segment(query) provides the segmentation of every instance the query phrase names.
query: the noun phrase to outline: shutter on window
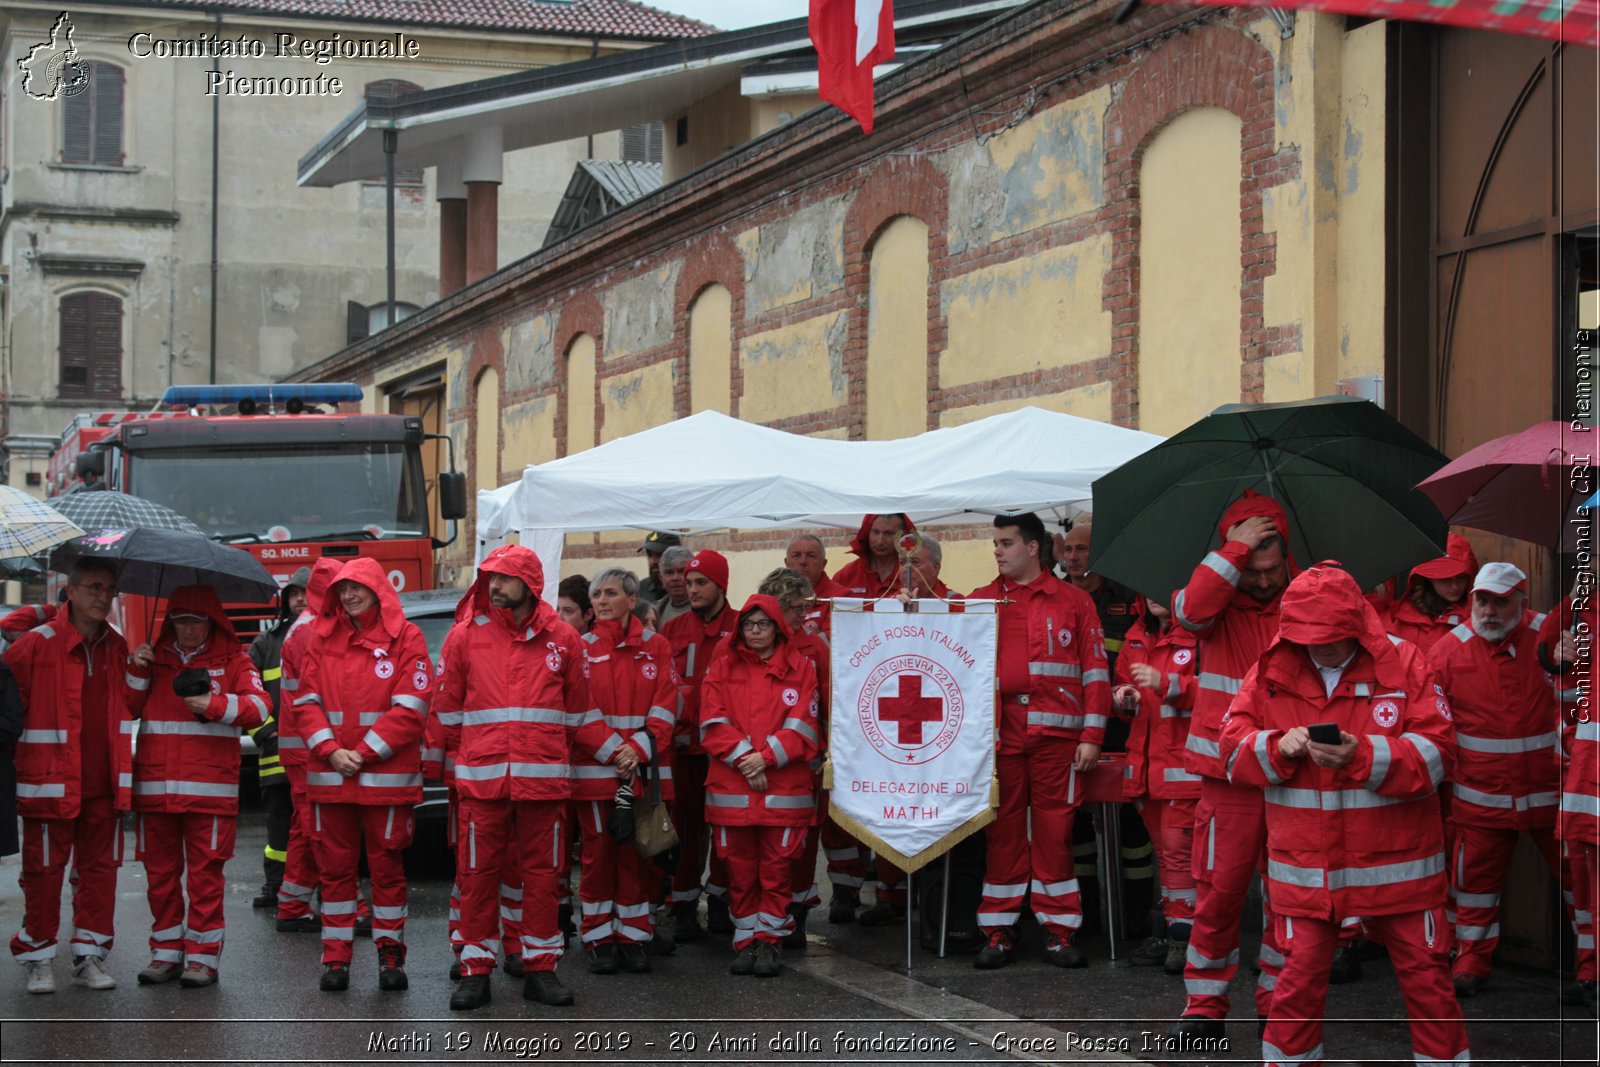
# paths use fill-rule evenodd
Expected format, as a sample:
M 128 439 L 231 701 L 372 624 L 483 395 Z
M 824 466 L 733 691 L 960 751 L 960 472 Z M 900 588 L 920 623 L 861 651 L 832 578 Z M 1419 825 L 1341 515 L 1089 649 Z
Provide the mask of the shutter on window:
M 646 127 L 642 125 L 637 125 L 624 128 L 621 134 L 621 158 L 625 161 L 646 161 L 647 141 Z
M 59 392 L 62 398 L 80 398 L 88 395 L 88 370 L 90 322 L 89 294 L 75 294 L 62 299 L 60 303 L 60 376 Z
M 354 301 L 347 301 L 347 344 L 353 344 L 369 336 L 369 314 L 366 306 Z
M 647 124 L 648 135 L 645 161 L 652 163 L 662 163 L 664 136 L 664 127 L 662 122 L 657 121 Z
M 61 102 L 63 121 L 61 160 L 66 163 L 92 163 L 92 139 L 93 133 L 92 110 L 92 94 L 87 91 L 63 98 Z
M 89 295 L 89 385 L 92 396 L 108 399 L 120 398 L 122 391 L 121 367 L 122 361 L 122 308 L 120 300 L 107 294 L 93 293 Z
M 124 70 L 112 64 L 96 63 L 91 65 L 92 72 L 88 95 L 94 97 L 93 163 L 119 167 L 124 161 L 122 145 Z

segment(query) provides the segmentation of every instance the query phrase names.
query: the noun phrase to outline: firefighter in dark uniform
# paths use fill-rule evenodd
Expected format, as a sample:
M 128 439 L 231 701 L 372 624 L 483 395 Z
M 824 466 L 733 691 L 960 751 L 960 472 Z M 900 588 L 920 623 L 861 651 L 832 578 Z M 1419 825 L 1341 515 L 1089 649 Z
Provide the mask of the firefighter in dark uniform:
M 292 575 L 280 593 L 279 612 L 271 628 L 263 630 L 250 645 L 248 654 L 261 676 L 271 702 L 272 716 L 251 733 L 259 753 L 258 784 L 267 816 L 267 835 L 263 863 L 265 880 L 262 892 L 251 901 L 254 908 L 276 908 L 285 868 L 293 807 L 288 779 L 280 763 L 278 751 L 278 708 L 281 674 L 281 648 L 291 626 L 305 608 L 311 569 L 302 567 Z

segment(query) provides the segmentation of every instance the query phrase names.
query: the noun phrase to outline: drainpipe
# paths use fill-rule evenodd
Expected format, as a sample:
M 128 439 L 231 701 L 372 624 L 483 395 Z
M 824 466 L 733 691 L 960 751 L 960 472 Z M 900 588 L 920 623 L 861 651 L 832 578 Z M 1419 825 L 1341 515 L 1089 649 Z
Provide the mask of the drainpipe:
M 212 117 L 211 174 L 210 291 L 209 325 L 210 383 L 217 384 L 218 351 L 218 286 L 220 265 L 218 259 L 219 233 L 218 209 L 219 205 L 220 129 L 220 93 L 213 96 Z M 220 12 L 214 12 L 214 40 L 221 38 L 222 17 Z
M 594 137 L 591 131 L 587 136 L 587 141 L 586 158 L 590 160 L 594 159 Z M 599 46 L 599 37 L 597 35 L 592 38 L 591 51 L 591 61 L 598 56 Z
M 386 287 L 387 327 L 393 327 L 396 322 L 396 263 L 395 230 L 396 159 L 398 131 L 394 129 L 387 129 L 382 132 L 386 166 L 385 174 L 386 192 Z

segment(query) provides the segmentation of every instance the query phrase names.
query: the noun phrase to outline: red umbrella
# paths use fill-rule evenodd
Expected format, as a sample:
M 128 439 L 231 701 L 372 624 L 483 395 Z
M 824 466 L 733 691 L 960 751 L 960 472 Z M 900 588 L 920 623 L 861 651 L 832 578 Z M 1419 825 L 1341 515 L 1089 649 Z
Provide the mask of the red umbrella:
M 1575 511 L 1595 491 L 1590 478 L 1593 433 L 1576 433 L 1566 421 L 1547 421 L 1476 446 L 1416 486 L 1434 502 L 1450 523 L 1501 534 L 1548 547 L 1574 551 L 1579 534 L 1588 532 L 1588 518 L 1579 519 Z
M 1244 6 L 1281 9 L 1299 8 L 1387 19 L 1439 23 L 1553 39 L 1590 48 L 1600 47 L 1600 4 L 1595 0 L 1153 0 L 1153 2 L 1208 4 L 1212 6 Z

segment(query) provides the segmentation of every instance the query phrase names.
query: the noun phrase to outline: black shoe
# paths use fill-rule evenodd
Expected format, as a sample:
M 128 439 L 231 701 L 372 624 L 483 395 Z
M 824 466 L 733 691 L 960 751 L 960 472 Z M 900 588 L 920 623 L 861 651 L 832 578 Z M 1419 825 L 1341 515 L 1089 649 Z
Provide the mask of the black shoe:
M 978 969 L 998 969 L 1008 965 L 1013 961 L 1014 952 L 1009 937 L 1002 933 L 991 934 L 988 943 L 977 955 L 974 961 L 974 967 Z
M 525 976 L 523 995 L 524 1000 L 539 1002 L 551 1006 L 572 1006 L 575 1002 L 575 997 L 571 990 L 564 986 L 553 970 L 529 971 Z
M 474 974 L 463 976 L 450 997 L 450 1010 L 472 1010 L 491 1003 L 490 974 Z
M 1168 1030 L 1168 1037 L 1175 1040 L 1220 1039 L 1225 1036 L 1225 1026 L 1223 1020 L 1197 1015 L 1184 1015 Z
M 1357 980 L 1362 976 L 1361 963 L 1355 945 L 1346 945 L 1337 949 L 1332 962 L 1329 979 L 1331 984 L 1341 984 Z
M 784 938 L 784 945 L 786 949 L 798 952 L 804 952 L 807 942 L 806 933 L 807 917 L 810 909 L 802 905 L 789 905 L 788 913 L 793 922 L 793 931 Z
M 905 906 L 881 901 L 857 915 L 857 922 L 864 927 L 875 927 L 900 924 L 905 921 L 907 915 Z
M 652 938 L 644 947 L 646 954 L 653 956 L 670 956 L 675 954 L 677 945 L 675 941 L 663 935 L 659 929 L 655 929 L 652 934 Z
M 459 981 L 462 977 L 462 966 L 459 958 L 456 958 L 452 963 L 449 969 L 449 979 L 453 982 Z
M 265 885 L 261 893 L 252 899 L 252 908 L 257 909 L 275 908 L 278 901 L 278 887 L 273 885 Z
M 705 932 L 701 926 L 698 917 L 698 906 L 694 903 L 681 903 L 673 905 L 673 941 L 677 944 L 684 944 L 698 942 Z
M 770 942 L 763 941 L 756 943 L 753 967 L 754 977 L 763 978 L 777 977 L 781 972 L 782 968 L 778 946 Z
M 1187 939 L 1169 938 L 1168 943 L 1168 952 L 1163 964 L 1163 971 L 1170 975 L 1182 975 L 1185 968 L 1189 941 Z
M 618 946 L 618 958 L 620 970 L 626 973 L 639 974 L 650 973 L 653 969 L 643 944 L 629 943 Z
M 408 979 L 404 969 L 404 947 L 397 944 L 386 944 L 378 949 L 379 967 L 379 990 L 384 991 L 402 991 L 408 989 Z
M 1155 966 L 1164 964 L 1169 953 L 1169 943 L 1166 938 L 1152 936 L 1145 939 L 1143 943 L 1129 955 L 1129 962 L 1135 966 Z
M 1565 985 L 1563 989 L 1562 1001 L 1567 1004 L 1577 1006 L 1588 1006 L 1593 1004 L 1596 996 L 1597 984 L 1594 980 L 1582 980 Z
M 1053 936 L 1047 939 L 1044 951 L 1044 960 L 1054 966 L 1070 969 L 1086 967 L 1088 963 L 1087 955 L 1080 949 Z
M 308 915 L 289 919 L 280 918 L 276 919 L 276 928 L 277 932 L 294 933 L 320 933 L 322 928 L 319 918 Z
M 857 910 L 860 904 L 859 893 L 855 890 L 834 885 L 829 907 L 828 914 L 829 922 L 835 925 L 846 925 L 855 922 Z
M 1487 985 L 1486 979 L 1466 972 L 1452 976 L 1452 983 L 1457 999 L 1474 996 Z
M 569 936 L 576 934 L 577 930 L 572 917 L 572 905 L 568 903 L 558 905 L 558 927 L 563 934 Z
M 602 975 L 612 975 L 617 973 L 618 967 L 617 945 L 609 943 L 605 943 L 593 946 L 586 951 L 591 973 Z
M 518 955 L 508 955 L 504 960 L 502 966 L 504 973 L 513 978 L 520 979 L 526 977 L 525 964 L 519 953 Z
M 726 900 L 715 896 L 707 896 L 707 914 L 706 931 L 711 934 L 722 936 L 731 935 L 734 931 L 734 927 Z
M 730 973 L 735 975 L 746 976 L 754 973 L 757 949 L 754 943 L 750 943 L 737 952 L 730 967 Z
M 333 992 L 347 990 L 349 985 L 349 974 L 348 967 L 342 964 L 333 963 L 326 965 L 319 983 L 319 990 Z

